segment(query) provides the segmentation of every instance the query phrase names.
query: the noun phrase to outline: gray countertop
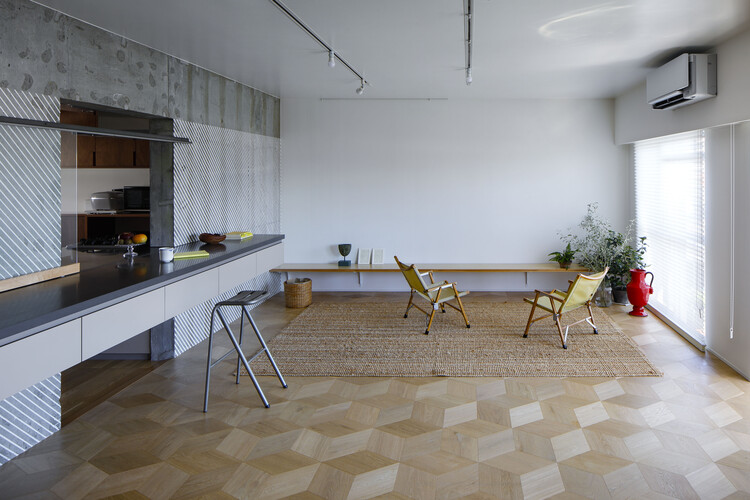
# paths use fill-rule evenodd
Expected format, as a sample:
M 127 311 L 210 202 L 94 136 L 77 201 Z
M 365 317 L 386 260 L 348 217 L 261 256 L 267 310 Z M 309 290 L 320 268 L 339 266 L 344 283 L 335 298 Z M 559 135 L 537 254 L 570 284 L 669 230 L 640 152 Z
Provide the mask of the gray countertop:
M 86 256 L 81 273 L 0 293 L 0 346 L 7 344 L 127 299 L 212 268 L 279 243 L 285 238 L 283 234 L 257 234 L 245 241 L 225 241 L 219 245 L 208 245 L 198 242 L 176 247 L 175 252 L 191 251 L 204 249 L 210 253 L 208 258 L 185 259 L 166 264 L 159 262 L 158 249 L 151 249 L 149 254 L 140 255 L 131 260 L 123 258 L 120 254 L 99 254 Z

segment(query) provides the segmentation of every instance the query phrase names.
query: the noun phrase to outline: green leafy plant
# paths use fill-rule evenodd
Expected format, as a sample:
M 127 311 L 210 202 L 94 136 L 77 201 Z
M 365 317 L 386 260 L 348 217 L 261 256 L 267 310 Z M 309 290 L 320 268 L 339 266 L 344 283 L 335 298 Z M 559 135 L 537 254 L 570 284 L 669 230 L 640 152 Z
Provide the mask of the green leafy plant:
M 646 236 L 637 237 L 637 242 L 633 245 L 629 244 L 627 235 L 633 231 L 630 226 L 626 234 L 612 232 L 610 239 L 610 244 L 613 250 L 614 254 L 608 275 L 611 286 L 615 289 L 625 289 L 630 280 L 630 269 L 645 268 L 644 255 L 646 251 Z
M 571 248 L 571 244 L 569 242 L 563 252 L 556 251 L 547 255 L 551 256 L 550 261 L 554 261 L 560 263 L 561 267 L 568 268 L 573 261 L 576 251 Z
M 629 281 L 629 269 L 645 267 L 644 257 L 646 249 L 645 237 L 638 237 L 634 243 L 635 220 L 631 220 L 628 224 L 624 233 L 614 231 L 609 223 L 598 214 L 598 203 L 592 203 L 587 206 L 587 213 L 579 224 L 580 234 L 569 233 L 561 236 L 562 241 L 567 243 L 576 251 L 578 263 L 594 271 L 600 271 L 608 267 L 610 268 L 606 278 L 610 285 L 616 288 L 624 288 Z

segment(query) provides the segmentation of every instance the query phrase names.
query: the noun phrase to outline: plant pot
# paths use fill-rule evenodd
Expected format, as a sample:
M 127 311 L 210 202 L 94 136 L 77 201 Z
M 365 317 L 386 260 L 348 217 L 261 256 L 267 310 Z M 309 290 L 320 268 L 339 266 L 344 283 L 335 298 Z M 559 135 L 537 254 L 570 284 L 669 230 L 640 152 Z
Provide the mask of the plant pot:
M 560 268 L 569 269 L 572 264 L 572 262 L 571 261 L 567 261 L 565 262 L 558 262 Z
M 613 299 L 614 303 L 622 305 L 627 305 L 628 303 L 627 293 L 627 289 L 623 287 L 624 288 L 613 288 L 612 292 L 613 294 Z
M 602 284 L 597 290 L 594 296 L 594 302 L 596 306 L 601 307 L 607 307 L 611 306 L 613 301 L 612 290 L 611 286 Z

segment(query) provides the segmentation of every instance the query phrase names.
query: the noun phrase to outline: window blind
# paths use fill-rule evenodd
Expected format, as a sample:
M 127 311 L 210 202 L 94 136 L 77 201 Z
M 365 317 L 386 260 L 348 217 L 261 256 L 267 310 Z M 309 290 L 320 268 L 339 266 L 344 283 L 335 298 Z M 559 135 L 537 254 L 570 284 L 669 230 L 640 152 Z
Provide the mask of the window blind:
M 645 256 L 648 271 L 654 273 L 654 292 L 649 302 L 654 308 L 686 333 L 704 343 L 705 337 L 705 135 L 702 130 L 635 143 L 634 151 L 635 177 L 635 207 L 637 235 L 646 236 L 647 250 Z

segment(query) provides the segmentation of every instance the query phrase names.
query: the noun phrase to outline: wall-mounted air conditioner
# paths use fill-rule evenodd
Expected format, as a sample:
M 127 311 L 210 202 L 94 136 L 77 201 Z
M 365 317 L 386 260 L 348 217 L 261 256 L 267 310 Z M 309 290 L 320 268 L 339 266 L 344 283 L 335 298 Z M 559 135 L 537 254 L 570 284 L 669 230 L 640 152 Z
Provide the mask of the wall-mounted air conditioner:
M 717 93 L 716 70 L 716 54 L 693 54 L 685 53 L 649 73 L 647 77 L 647 99 L 653 109 L 672 109 L 694 103 L 711 97 L 715 97 Z

